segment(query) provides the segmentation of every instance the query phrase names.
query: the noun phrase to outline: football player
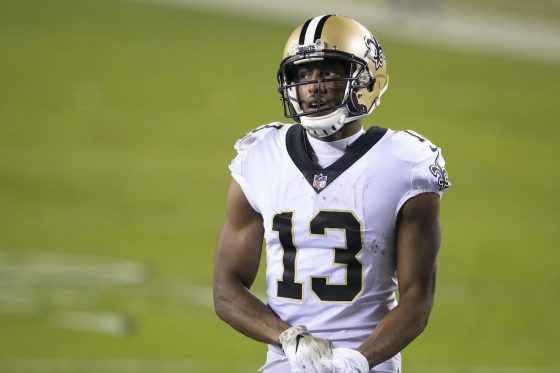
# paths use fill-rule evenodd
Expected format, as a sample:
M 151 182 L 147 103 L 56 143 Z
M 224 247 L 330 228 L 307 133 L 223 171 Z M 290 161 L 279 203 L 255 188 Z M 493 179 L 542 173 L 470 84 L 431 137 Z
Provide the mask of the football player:
M 236 143 L 237 155 L 230 165 L 232 179 L 227 196 L 227 212 L 217 248 L 214 283 L 214 301 L 217 315 L 243 334 L 269 345 L 264 372 L 269 373 L 307 372 L 401 372 L 400 351 L 420 334 L 426 326 L 433 305 L 438 251 L 440 245 L 439 200 L 449 185 L 441 150 L 424 137 L 412 131 L 398 131 L 374 126 L 365 131 L 361 120 L 379 105 L 381 96 L 387 88 L 387 61 L 380 43 L 364 26 L 349 18 L 333 15 L 312 18 L 296 28 L 288 39 L 278 71 L 279 90 L 286 116 L 295 120 L 294 124 L 271 123 L 251 131 Z M 266 244 L 267 300 L 265 304 L 250 292 L 259 264 L 263 239 Z M 399 303 L 394 294 L 399 290 Z

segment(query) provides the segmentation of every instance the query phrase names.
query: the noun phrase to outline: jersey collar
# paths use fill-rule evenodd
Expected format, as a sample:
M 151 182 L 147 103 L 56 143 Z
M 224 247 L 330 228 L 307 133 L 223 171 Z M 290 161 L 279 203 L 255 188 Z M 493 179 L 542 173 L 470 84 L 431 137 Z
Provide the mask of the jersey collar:
M 288 130 L 286 136 L 286 147 L 289 155 L 296 166 L 317 193 L 319 193 L 370 150 L 386 133 L 388 129 L 375 126 L 370 128 L 354 142 L 350 145 L 346 151 L 337 161 L 325 168 L 323 168 L 313 159 L 312 150 L 303 127 L 299 124 L 294 124 Z

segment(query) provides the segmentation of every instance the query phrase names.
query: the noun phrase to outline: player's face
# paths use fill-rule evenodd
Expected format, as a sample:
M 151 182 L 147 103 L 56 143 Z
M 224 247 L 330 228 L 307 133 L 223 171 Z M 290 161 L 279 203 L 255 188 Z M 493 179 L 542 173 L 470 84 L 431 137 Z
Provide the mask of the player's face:
M 328 114 L 333 111 L 336 106 L 340 105 L 343 99 L 347 84 L 346 80 L 333 80 L 348 78 L 348 67 L 342 63 L 337 61 L 318 61 L 298 65 L 296 72 L 295 81 L 298 83 L 309 81 L 314 81 L 307 84 L 298 85 L 298 94 L 301 106 L 304 112 L 312 112 L 321 110 L 321 114 L 312 114 L 311 116 Z M 327 109 L 334 108 L 331 110 Z

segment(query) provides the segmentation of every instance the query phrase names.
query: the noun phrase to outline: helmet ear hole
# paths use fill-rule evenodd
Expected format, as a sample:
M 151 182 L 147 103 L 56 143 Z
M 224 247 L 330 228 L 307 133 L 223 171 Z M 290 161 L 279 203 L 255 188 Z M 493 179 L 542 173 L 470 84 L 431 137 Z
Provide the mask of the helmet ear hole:
M 370 82 L 366 87 L 367 89 L 370 93 L 373 92 L 376 81 L 376 80 L 374 77 L 373 80 L 372 78 Z
M 370 93 L 373 91 L 375 83 L 375 79 L 370 73 L 368 69 L 366 67 L 360 74 L 358 78 L 358 81 L 360 85 L 365 87 Z
M 350 113 L 354 115 L 362 115 L 366 113 L 367 113 L 367 108 L 366 106 L 359 103 L 358 98 L 355 92 L 352 92 L 352 93 L 348 102 L 347 106 Z

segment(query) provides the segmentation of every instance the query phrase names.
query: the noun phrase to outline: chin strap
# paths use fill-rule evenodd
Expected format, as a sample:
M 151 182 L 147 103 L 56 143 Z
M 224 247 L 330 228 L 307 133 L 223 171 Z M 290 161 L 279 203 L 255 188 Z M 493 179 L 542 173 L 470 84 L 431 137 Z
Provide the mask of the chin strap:
M 349 113 L 347 107 L 342 107 L 329 114 L 318 117 L 302 116 L 300 119 L 303 127 L 317 137 L 325 137 L 331 135 L 341 129 L 344 125 L 346 123 L 354 120 L 354 117 L 349 117 Z

